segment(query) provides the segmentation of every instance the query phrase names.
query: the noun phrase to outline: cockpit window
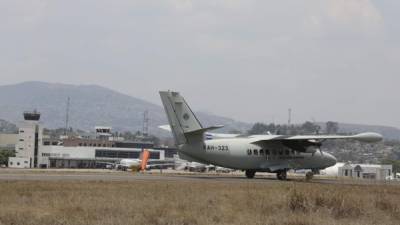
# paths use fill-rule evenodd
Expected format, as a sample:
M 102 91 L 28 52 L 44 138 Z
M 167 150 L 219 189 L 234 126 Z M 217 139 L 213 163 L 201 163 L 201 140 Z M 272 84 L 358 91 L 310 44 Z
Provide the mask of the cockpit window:
M 252 150 L 250 149 L 248 149 L 247 152 L 248 155 L 252 155 Z

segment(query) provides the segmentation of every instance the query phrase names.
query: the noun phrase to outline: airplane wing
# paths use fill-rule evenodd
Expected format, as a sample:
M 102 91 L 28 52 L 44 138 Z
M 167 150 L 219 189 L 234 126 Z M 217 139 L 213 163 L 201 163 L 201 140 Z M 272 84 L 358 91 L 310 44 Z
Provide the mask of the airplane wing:
M 336 140 L 340 139 L 355 140 L 362 142 L 372 143 L 381 141 L 383 138 L 381 134 L 375 133 L 362 133 L 360 134 L 347 136 L 341 135 L 306 135 L 302 136 L 302 135 L 298 136 L 278 135 L 256 135 L 249 137 L 255 140 L 251 144 L 261 145 L 270 143 L 279 142 L 288 147 L 297 151 L 306 152 L 310 151 L 315 153 L 315 148 L 310 149 L 307 147 L 313 146 L 320 147 L 323 141 L 328 140 Z
M 345 139 L 356 140 L 358 141 L 372 143 L 381 141 L 383 139 L 382 135 L 381 135 L 377 133 L 363 133 L 349 136 L 339 135 L 301 135 L 297 136 L 283 135 L 255 135 L 250 137 L 256 139 L 258 139 L 251 143 L 256 144 L 258 144 L 266 142 L 275 141 L 309 141 L 311 142 L 328 140 L 337 139 Z
M 162 167 L 173 167 L 176 165 L 173 163 L 168 163 L 164 164 L 150 164 L 146 165 L 146 168 L 149 169 L 157 168 Z

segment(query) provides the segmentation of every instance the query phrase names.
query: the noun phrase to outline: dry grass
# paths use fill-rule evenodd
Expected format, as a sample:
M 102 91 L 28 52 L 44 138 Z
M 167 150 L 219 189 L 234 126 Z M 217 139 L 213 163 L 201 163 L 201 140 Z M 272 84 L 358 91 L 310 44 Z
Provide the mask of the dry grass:
M 34 181 L 30 182 L 0 182 L 0 225 L 63 225 L 76 224 L 81 225 L 98 224 L 102 225 L 155 224 L 266 224 L 274 225 L 281 224 L 287 225 L 336 224 L 361 224 L 366 225 L 373 224 L 398 225 L 400 220 L 400 190 L 399 186 L 381 185 L 361 185 L 319 184 L 295 182 L 269 183 L 224 183 L 207 181 L 203 182 L 189 182 L 185 181 L 163 182 L 138 181 L 134 182 L 38 182 Z

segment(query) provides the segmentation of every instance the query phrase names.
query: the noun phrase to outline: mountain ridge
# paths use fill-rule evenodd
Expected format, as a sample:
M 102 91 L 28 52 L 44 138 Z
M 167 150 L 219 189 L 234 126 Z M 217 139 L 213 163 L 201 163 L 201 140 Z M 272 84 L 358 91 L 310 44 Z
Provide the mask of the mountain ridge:
M 37 109 L 42 115 L 41 121 L 47 128 L 56 128 L 65 127 L 66 107 L 68 96 L 71 100 L 70 109 L 70 127 L 86 130 L 93 130 L 94 126 L 99 125 L 111 126 L 118 131 L 133 131 L 142 130 L 143 118 L 143 113 L 148 110 L 149 114 L 150 124 L 149 129 L 150 133 L 159 134 L 163 131 L 157 126 L 168 124 L 167 119 L 163 107 L 159 105 L 97 85 L 78 85 L 55 83 L 50 83 L 35 81 L 30 81 L 17 84 L 0 86 L 0 118 L 15 123 L 23 119 L 22 114 L 24 111 Z M 196 113 L 201 121 L 206 125 L 215 125 L 214 123 L 227 125 L 224 131 L 237 130 L 245 131 L 250 128 L 250 124 L 238 121 L 228 118 L 207 113 L 200 112 Z
M 24 111 L 37 109 L 42 115 L 41 121 L 46 127 L 51 129 L 65 127 L 67 97 L 71 97 L 70 114 L 70 127 L 93 132 L 94 126 L 99 125 L 110 126 L 117 131 L 141 131 L 143 123 L 143 112 L 148 110 L 150 119 L 149 128 L 150 133 L 163 136 L 170 135 L 158 128 L 158 126 L 168 124 L 164 109 L 161 105 L 155 104 L 142 99 L 118 92 L 109 88 L 91 84 L 79 85 L 56 83 L 51 83 L 36 81 L 30 81 L 16 84 L 0 86 L 0 118 L 15 124 L 22 121 Z M 225 128 L 217 131 L 224 132 L 238 131 L 245 132 L 251 128 L 252 124 L 238 121 L 233 119 L 208 113 L 200 112 L 195 113 L 204 126 L 217 125 L 225 125 Z M 400 140 L 400 129 L 388 126 L 351 124 L 347 123 L 339 123 L 340 132 L 351 133 L 356 133 L 368 131 L 381 133 L 387 139 L 395 139 Z M 324 123 L 317 123 L 322 126 Z

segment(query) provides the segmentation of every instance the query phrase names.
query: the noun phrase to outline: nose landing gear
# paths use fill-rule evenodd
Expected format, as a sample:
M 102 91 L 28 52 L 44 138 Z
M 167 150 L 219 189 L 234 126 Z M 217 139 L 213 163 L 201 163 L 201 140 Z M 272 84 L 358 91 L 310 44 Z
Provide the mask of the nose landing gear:
M 318 175 L 320 174 L 320 170 L 318 169 L 312 169 L 311 171 L 306 173 L 306 180 L 309 181 L 313 179 L 314 177 L 314 175 Z
M 249 179 L 253 179 L 255 177 L 256 171 L 252 170 L 246 170 L 245 173 L 247 178 Z
M 280 180 L 287 180 L 287 170 L 281 170 L 277 172 L 277 179 Z
M 312 180 L 314 176 L 314 172 L 307 172 L 306 175 L 306 180 L 308 181 Z

